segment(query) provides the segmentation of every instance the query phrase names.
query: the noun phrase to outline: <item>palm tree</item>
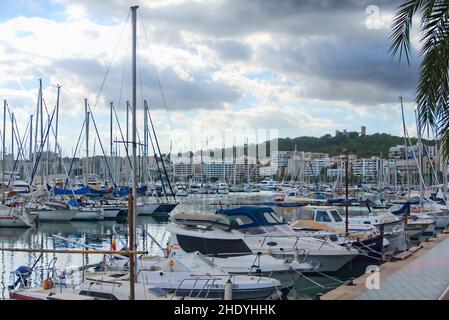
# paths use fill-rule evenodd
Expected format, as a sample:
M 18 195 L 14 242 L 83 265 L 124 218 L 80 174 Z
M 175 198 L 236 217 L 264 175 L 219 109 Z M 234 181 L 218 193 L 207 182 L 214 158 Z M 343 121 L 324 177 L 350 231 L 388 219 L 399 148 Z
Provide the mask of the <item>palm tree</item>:
M 405 53 L 408 65 L 410 62 L 411 45 L 410 36 L 413 18 L 421 14 L 420 27 L 422 47 L 420 53 L 423 57 L 420 67 L 419 81 L 416 94 L 416 100 L 418 107 L 418 117 L 421 130 L 432 129 L 440 136 L 444 154 L 449 157 L 449 79 L 448 75 L 449 65 L 449 0 L 407 0 L 399 7 L 394 19 L 390 36 L 390 55 L 395 56 L 399 55 L 399 62 Z

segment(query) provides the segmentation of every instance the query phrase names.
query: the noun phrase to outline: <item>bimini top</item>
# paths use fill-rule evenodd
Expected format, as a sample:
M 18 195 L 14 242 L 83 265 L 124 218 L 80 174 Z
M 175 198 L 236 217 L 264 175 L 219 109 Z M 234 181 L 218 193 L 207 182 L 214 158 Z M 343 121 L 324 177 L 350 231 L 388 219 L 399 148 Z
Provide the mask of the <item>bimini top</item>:
M 271 207 L 244 206 L 239 208 L 231 209 L 221 209 L 216 211 L 216 215 L 217 214 L 225 215 L 229 220 L 237 222 L 232 224 L 235 229 L 249 228 L 263 226 L 283 225 L 286 224 L 273 210 Z

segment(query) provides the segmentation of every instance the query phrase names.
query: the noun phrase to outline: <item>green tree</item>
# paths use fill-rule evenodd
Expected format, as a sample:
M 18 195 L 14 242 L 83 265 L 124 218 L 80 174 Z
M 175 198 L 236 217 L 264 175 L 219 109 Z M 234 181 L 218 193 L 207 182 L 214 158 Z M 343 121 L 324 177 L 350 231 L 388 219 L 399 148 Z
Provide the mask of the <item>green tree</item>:
M 404 54 L 409 65 L 411 50 L 410 33 L 412 26 L 413 18 L 419 15 L 421 16 L 420 25 L 422 47 L 420 53 L 423 57 L 420 67 L 419 81 L 416 94 L 416 100 L 418 107 L 420 124 L 423 131 L 427 128 L 432 128 L 440 135 L 444 154 L 449 156 L 449 78 L 448 74 L 449 66 L 449 0 L 407 0 L 397 9 L 390 36 L 390 53 L 394 56 L 399 55 L 399 62 Z

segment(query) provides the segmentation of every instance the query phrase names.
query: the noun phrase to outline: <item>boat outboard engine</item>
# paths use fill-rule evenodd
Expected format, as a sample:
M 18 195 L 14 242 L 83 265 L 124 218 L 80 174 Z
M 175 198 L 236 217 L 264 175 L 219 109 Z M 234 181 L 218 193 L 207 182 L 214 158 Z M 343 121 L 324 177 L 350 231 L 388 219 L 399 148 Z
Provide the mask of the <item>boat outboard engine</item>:
M 31 275 L 32 271 L 32 268 L 27 266 L 21 266 L 15 270 L 15 275 L 17 278 L 17 279 L 14 284 L 14 285 L 9 286 L 10 291 L 11 290 L 14 290 L 19 284 L 23 287 L 26 288 L 28 285 L 28 280 Z

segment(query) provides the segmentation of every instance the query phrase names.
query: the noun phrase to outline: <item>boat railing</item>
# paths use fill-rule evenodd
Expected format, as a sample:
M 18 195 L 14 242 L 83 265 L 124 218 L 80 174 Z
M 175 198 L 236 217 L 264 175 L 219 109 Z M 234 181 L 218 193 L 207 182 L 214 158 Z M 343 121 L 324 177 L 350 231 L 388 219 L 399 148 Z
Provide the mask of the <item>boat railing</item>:
M 189 293 L 188 298 L 192 298 L 197 299 L 201 298 L 201 294 L 205 289 L 208 285 L 208 289 L 204 297 L 205 298 L 207 299 L 210 293 L 210 291 L 214 286 L 215 283 L 217 279 L 221 279 L 218 277 L 203 277 L 205 278 L 200 277 L 199 278 L 191 279 L 187 278 L 182 280 L 178 285 L 175 290 L 172 297 L 170 298 L 172 299 L 178 295 L 178 291 L 179 291 L 183 284 L 193 281 L 194 281 L 192 288 L 191 288 Z M 205 281 L 203 286 L 199 289 L 198 293 L 195 296 L 193 295 L 199 281 Z M 228 276 L 232 279 L 233 275 L 225 275 Z
M 297 235 L 299 236 L 270 236 L 266 235 L 268 236 L 263 236 L 264 238 L 262 242 L 261 247 L 262 248 L 268 238 L 268 240 L 275 238 L 291 239 L 295 239 L 296 240 L 294 244 L 291 248 L 283 249 L 286 250 L 293 250 L 297 248 L 299 243 L 309 243 L 311 244 L 316 243 L 317 239 L 318 241 L 319 239 L 314 238 L 313 240 L 305 239 L 304 237 Z M 321 245 L 319 249 L 325 244 L 329 244 L 330 243 L 325 240 L 321 240 L 322 241 Z
M 100 289 L 103 290 L 103 285 L 107 284 L 108 285 L 112 285 L 111 294 L 112 295 L 114 295 L 115 290 L 116 286 L 119 286 L 123 284 L 120 282 L 108 280 L 98 279 L 90 278 L 86 278 L 86 281 L 89 281 L 88 293 L 90 293 L 92 290 L 92 286 L 95 284 L 100 285 Z
M 15 271 L 10 272 L 10 276 L 13 280 L 14 286 L 14 290 L 19 283 L 21 288 L 26 289 L 30 289 L 35 282 L 30 278 L 33 274 L 35 279 L 42 278 L 45 280 L 51 280 L 53 289 L 59 287 L 61 293 L 63 287 L 67 287 L 67 284 L 62 282 L 65 277 L 65 273 L 55 267 L 57 258 L 54 256 L 46 266 L 41 266 L 32 268 L 28 273 L 23 273 Z M 60 281 L 55 281 L 56 279 Z

